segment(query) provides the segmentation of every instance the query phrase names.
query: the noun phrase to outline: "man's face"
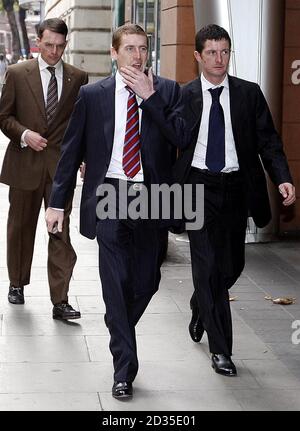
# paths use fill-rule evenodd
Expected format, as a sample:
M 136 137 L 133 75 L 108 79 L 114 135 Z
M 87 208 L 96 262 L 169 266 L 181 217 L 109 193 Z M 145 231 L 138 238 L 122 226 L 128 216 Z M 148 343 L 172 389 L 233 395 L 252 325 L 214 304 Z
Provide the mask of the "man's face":
M 229 41 L 225 39 L 218 40 L 220 41 L 212 40 L 207 40 L 204 45 L 204 48 L 201 54 L 197 51 L 194 52 L 194 55 L 197 61 L 201 66 L 202 72 L 207 80 L 215 84 L 221 83 L 226 75 L 228 69 L 230 58 L 230 54 Z
M 121 42 L 118 51 L 115 50 L 115 48 L 111 48 L 111 55 L 113 59 L 117 61 L 118 69 L 125 66 L 131 66 L 143 72 L 145 68 L 147 61 L 148 53 L 146 36 L 135 34 L 124 34 L 121 38 Z
M 64 50 L 66 46 L 66 39 L 64 35 L 54 32 L 49 29 L 44 30 L 42 38 L 37 38 L 37 44 L 39 48 L 41 56 L 45 62 L 51 66 L 55 65 L 61 58 L 63 54 Z

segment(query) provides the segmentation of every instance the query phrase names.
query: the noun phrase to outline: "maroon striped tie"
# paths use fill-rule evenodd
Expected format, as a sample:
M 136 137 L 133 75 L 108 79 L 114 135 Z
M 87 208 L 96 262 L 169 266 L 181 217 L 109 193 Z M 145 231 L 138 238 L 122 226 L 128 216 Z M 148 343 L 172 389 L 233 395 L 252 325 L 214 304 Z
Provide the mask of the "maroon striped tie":
M 140 146 L 139 123 L 139 119 L 138 106 L 135 94 L 129 87 L 125 87 L 129 93 L 127 105 L 127 117 L 126 124 L 125 137 L 123 151 L 123 157 L 122 164 L 124 172 L 128 178 L 132 178 L 138 173 L 141 167 L 140 160 Z
M 51 77 L 48 86 L 47 95 L 47 99 L 46 112 L 48 124 L 51 122 L 54 116 L 58 101 L 57 80 L 55 74 L 55 67 L 50 67 L 50 66 L 46 68 L 51 73 Z

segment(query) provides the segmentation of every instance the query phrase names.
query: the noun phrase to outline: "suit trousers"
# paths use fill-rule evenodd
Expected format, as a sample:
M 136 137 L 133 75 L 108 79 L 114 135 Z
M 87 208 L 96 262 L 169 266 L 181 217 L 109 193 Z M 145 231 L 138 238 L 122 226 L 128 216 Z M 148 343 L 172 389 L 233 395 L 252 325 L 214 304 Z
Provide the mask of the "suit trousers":
M 153 295 L 157 291 L 161 277 L 160 270 L 162 248 L 165 237 L 160 229 L 147 227 L 147 223 L 141 220 L 123 219 L 107 219 L 97 220 L 97 239 L 99 246 L 99 268 L 103 297 L 106 308 L 106 321 L 110 334 L 110 350 L 113 356 L 114 374 L 114 380 L 132 382 L 138 371 L 138 363 L 135 327 L 145 310 Z
M 212 353 L 221 353 L 232 356 L 232 323 L 228 291 L 240 276 L 245 264 L 245 236 L 247 220 L 247 209 L 245 195 L 244 183 L 240 172 L 224 173 L 215 174 L 208 171 L 192 168 L 187 183 L 194 184 L 204 184 L 204 224 L 200 230 L 188 230 L 190 244 L 194 292 L 191 299 L 191 305 L 198 308 L 201 321 L 207 333 L 210 351 Z M 196 202 L 195 186 L 193 187 L 193 206 Z
M 33 257 L 36 229 L 42 202 L 43 200 L 45 208 L 47 208 L 52 186 L 52 181 L 46 169 L 38 188 L 34 190 L 22 190 L 10 187 L 9 194 L 9 208 L 7 228 L 7 263 L 10 283 L 15 286 L 24 286 L 30 283 L 31 266 Z M 76 262 L 76 254 L 70 242 L 69 229 L 69 216 L 71 211 L 72 199 L 72 195 L 65 209 L 64 218 L 63 232 L 57 235 L 49 234 L 48 249 L 48 259 L 47 266 L 51 300 L 54 305 L 68 300 L 68 296 L 69 284 L 74 266 Z

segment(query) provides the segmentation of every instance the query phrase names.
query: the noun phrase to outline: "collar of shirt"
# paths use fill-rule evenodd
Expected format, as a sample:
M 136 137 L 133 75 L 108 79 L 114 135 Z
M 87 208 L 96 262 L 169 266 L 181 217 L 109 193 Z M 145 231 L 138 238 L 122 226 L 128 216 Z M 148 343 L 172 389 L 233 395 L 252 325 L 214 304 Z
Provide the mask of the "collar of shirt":
M 202 92 L 207 91 L 212 88 L 214 89 L 215 88 L 222 86 L 225 88 L 229 89 L 229 84 L 228 77 L 227 73 L 224 79 L 220 84 L 216 85 L 213 84 L 206 79 L 202 73 L 201 76 Z
M 122 77 L 118 70 L 117 71 L 115 76 L 116 84 L 116 92 L 117 94 L 121 94 L 126 92 L 128 95 L 128 91 L 125 89 L 126 85 L 124 82 Z M 143 99 L 136 95 L 138 106 L 142 103 Z
M 126 88 L 125 90 L 126 84 L 124 82 L 122 77 L 118 70 L 117 71 L 115 76 L 116 84 L 116 92 L 125 91 L 127 92 Z
M 62 78 L 63 72 L 63 64 L 62 60 L 60 60 L 52 67 L 55 67 L 55 76 L 58 78 Z M 46 63 L 40 55 L 38 57 L 38 62 L 40 71 L 42 71 L 49 67 L 50 65 Z

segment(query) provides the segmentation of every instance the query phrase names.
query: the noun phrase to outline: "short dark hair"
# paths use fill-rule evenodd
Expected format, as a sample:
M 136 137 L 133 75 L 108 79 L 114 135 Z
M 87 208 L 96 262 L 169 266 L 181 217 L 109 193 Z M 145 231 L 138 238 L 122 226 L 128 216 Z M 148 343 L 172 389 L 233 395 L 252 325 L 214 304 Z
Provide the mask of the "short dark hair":
M 112 39 L 112 46 L 117 52 L 119 48 L 121 43 L 122 36 L 125 34 L 125 35 L 132 34 L 136 34 L 145 36 L 147 45 L 147 49 L 148 47 L 148 40 L 147 35 L 143 28 L 140 26 L 136 24 L 126 24 L 119 27 L 113 32 Z
M 223 39 L 227 40 L 229 43 L 229 47 L 231 50 L 231 39 L 227 31 L 223 28 L 215 24 L 210 24 L 200 29 L 197 33 L 195 39 L 195 46 L 196 50 L 200 53 L 203 51 L 205 42 L 208 40 L 215 40 L 219 41 Z
M 45 19 L 41 24 L 39 24 L 37 31 L 38 37 L 41 39 L 45 30 L 50 30 L 50 31 L 64 35 L 66 39 L 68 32 L 68 28 L 64 21 L 62 19 L 56 18 Z

